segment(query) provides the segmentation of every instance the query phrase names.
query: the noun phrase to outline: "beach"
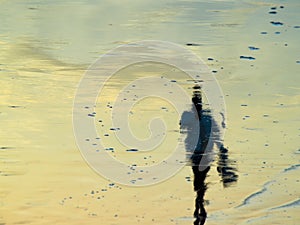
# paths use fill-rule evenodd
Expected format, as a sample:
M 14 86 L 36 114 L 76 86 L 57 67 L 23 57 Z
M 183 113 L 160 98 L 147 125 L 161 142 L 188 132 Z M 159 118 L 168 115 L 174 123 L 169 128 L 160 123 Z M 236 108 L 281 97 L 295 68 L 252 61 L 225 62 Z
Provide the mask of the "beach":
M 79 83 L 89 67 L 97 58 L 120 45 L 143 40 L 159 40 L 173 42 L 191 51 L 206 63 L 221 87 L 226 105 L 226 122 L 224 145 L 228 150 L 228 156 L 238 176 L 238 180 L 226 188 L 218 172 L 218 157 L 212 164 L 205 181 L 207 185 L 204 200 L 207 216 L 205 224 L 297 224 L 299 220 L 299 180 L 300 96 L 299 92 L 300 52 L 299 4 L 297 0 L 283 1 L 135 1 L 78 1 L 65 2 L 55 1 L 0 1 L 0 119 L 1 123 L 0 136 L 0 225 L 23 224 L 163 224 L 193 224 L 194 203 L 196 194 L 193 188 L 193 172 L 190 165 L 186 165 L 170 178 L 158 183 L 146 186 L 129 186 L 107 179 L 96 172 L 86 161 L 77 145 L 73 130 L 73 104 Z M 120 71 L 107 82 L 95 108 L 96 129 L 108 152 L 119 160 L 130 164 L 155 165 L 169 154 L 179 135 L 179 120 L 173 105 L 161 99 L 145 99 L 135 106 L 135 113 L 130 118 L 132 129 L 142 139 L 149 136 L 148 123 L 154 115 L 163 118 L 167 127 L 166 136 L 170 137 L 158 150 L 148 153 L 130 151 L 114 138 L 115 130 L 111 130 L 109 102 L 113 102 L 115 97 L 122 88 L 139 76 L 165 76 L 183 87 L 191 97 L 194 83 L 189 81 L 184 74 L 170 66 L 150 64 L 147 71 L 137 68 L 133 72 L 129 69 Z

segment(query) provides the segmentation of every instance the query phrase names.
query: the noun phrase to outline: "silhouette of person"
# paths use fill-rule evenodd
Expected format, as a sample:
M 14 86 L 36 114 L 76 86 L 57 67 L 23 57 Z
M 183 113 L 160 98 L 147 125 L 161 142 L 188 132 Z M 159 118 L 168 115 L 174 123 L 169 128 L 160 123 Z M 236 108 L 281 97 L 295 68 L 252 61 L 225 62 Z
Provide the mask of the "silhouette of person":
M 208 166 L 203 170 L 199 170 L 199 166 L 206 149 L 210 136 L 213 135 L 217 138 L 214 140 L 219 148 L 217 166 L 218 164 L 217 170 L 221 178 L 224 187 L 228 187 L 231 184 L 237 181 L 238 177 L 235 172 L 234 161 L 229 160 L 228 154 L 228 150 L 222 145 L 221 140 L 218 140 L 218 134 L 211 133 L 219 131 L 215 127 L 213 132 L 211 127 L 215 126 L 215 121 L 214 121 L 209 110 L 203 108 L 201 89 L 200 85 L 195 85 L 192 98 L 193 106 L 191 110 L 184 112 L 181 118 L 180 124 L 182 132 L 186 132 L 185 146 L 187 151 L 187 157 L 191 164 L 194 176 L 193 187 L 194 185 L 194 190 L 197 194 L 195 201 L 194 217 L 195 217 L 194 225 L 202 225 L 206 222 L 207 214 L 205 207 L 204 197 L 207 187 L 205 181 L 207 174 L 210 170 L 210 166 Z M 194 125 L 195 121 L 200 124 Z M 225 126 L 223 122 L 221 126 Z

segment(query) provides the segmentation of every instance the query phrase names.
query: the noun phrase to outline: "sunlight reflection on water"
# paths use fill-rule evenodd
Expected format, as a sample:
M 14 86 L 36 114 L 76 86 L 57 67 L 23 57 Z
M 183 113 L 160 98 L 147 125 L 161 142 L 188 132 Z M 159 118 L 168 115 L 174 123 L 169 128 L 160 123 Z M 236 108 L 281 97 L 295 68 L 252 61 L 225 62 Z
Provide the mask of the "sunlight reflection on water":
M 0 118 L 2 128 L 0 132 L 0 224 L 22 223 L 27 224 L 48 224 L 59 221 L 58 224 L 99 224 L 100 218 L 108 224 L 132 224 L 142 222 L 146 224 L 192 224 L 193 220 L 194 195 L 192 182 L 193 172 L 188 166 L 175 176 L 162 184 L 142 189 L 128 188 L 108 181 L 94 174 L 81 157 L 74 140 L 72 129 L 72 107 L 74 95 L 80 78 L 89 65 L 102 54 L 123 43 L 148 39 L 166 40 L 180 44 L 193 51 L 206 62 L 220 83 L 225 95 L 227 111 L 227 128 L 224 143 L 238 168 L 239 180 L 233 187 L 223 189 L 215 161 L 205 180 L 208 184 L 204 202 L 208 216 L 206 224 L 217 224 L 221 221 L 230 224 L 294 224 L 300 219 L 298 214 L 299 202 L 299 109 L 300 105 L 299 84 L 299 6 L 298 0 L 282 1 L 139 1 L 127 0 L 122 3 L 115 1 L 9 1 L 1 0 L 0 5 Z

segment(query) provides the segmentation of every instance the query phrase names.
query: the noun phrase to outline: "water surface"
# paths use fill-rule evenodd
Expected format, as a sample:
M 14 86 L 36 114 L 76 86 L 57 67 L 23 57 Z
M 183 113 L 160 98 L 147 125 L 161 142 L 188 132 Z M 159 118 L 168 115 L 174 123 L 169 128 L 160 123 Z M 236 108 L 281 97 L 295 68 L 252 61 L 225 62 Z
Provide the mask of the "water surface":
M 193 174 L 191 167 L 187 166 L 172 178 L 160 184 L 142 188 L 127 187 L 113 183 L 98 175 L 85 163 L 75 143 L 72 128 L 72 105 L 78 82 L 90 63 L 102 54 L 123 43 L 148 39 L 166 40 L 180 44 L 193 51 L 208 64 L 222 87 L 225 97 L 227 110 L 226 131 L 224 143 L 230 157 L 236 164 L 239 178 L 237 183 L 225 189 L 218 171 L 218 160 L 214 162 L 205 179 L 206 187 L 204 203 L 207 214 L 206 224 L 296 224 L 299 219 L 299 146 L 300 124 L 299 118 L 300 98 L 299 91 L 300 53 L 299 4 L 297 0 L 277 1 L 144 1 L 125 0 L 121 3 L 117 1 L 9 1 L 1 0 L 0 5 L 0 125 L 0 224 L 140 224 L 193 224 L 194 205 Z M 136 107 L 147 108 L 144 115 L 148 116 L 159 107 L 162 114 L 170 105 L 158 101 L 152 104 L 146 102 Z M 176 136 L 174 131 L 180 127 L 171 122 L 170 133 Z M 161 155 L 153 153 L 154 160 L 145 159 L 149 163 L 156 162 Z M 192 82 L 184 82 L 192 97 Z M 113 93 L 122 82 L 111 85 Z M 124 155 L 119 155 L 124 160 L 132 160 Z

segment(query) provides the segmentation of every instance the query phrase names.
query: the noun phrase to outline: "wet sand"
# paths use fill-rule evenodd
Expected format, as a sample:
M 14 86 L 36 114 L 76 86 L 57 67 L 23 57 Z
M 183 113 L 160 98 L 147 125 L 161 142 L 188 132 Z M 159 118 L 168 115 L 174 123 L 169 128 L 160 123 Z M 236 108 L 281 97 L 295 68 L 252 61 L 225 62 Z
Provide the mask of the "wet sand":
M 124 6 L 127 11 L 118 7 L 112 8 L 112 12 L 121 15 L 113 19 L 103 9 L 113 6 L 108 3 L 98 5 L 99 10 L 84 2 L 57 5 L 48 3 L 28 3 L 0 1 L 3 21 L 0 31 L 0 94 L 0 118 L 1 122 L 0 139 L 0 224 L 140 224 L 192 224 L 194 208 L 193 172 L 190 166 L 186 166 L 177 175 L 162 183 L 147 187 L 128 187 L 109 181 L 95 173 L 83 159 L 76 145 L 72 129 L 72 107 L 77 85 L 82 75 L 90 63 L 101 54 L 121 43 L 146 39 L 159 39 L 171 41 L 184 45 L 196 53 L 211 67 L 225 94 L 227 113 L 227 126 L 224 143 L 229 150 L 230 158 L 236 161 L 239 178 L 235 185 L 224 188 L 217 171 L 217 162 L 213 163 L 206 179 L 205 207 L 207 212 L 206 224 L 297 224 L 299 204 L 299 101 L 299 27 L 299 3 L 292 1 L 274 3 L 245 1 L 241 3 L 231 2 L 172 2 L 133 4 Z M 63 19 L 65 15 L 77 19 L 78 28 L 69 28 L 70 21 Z M 56 16 L 51 11 L 59 9 Z M 102 21 L 96 29 L 97 21 Z M 147 11 L 141 11 L 148 5 Z M 158 160 L 161 155 L 154 155 Z

